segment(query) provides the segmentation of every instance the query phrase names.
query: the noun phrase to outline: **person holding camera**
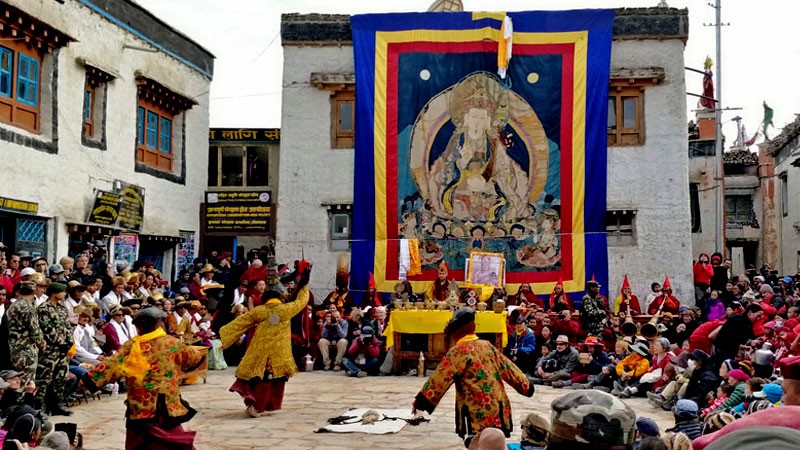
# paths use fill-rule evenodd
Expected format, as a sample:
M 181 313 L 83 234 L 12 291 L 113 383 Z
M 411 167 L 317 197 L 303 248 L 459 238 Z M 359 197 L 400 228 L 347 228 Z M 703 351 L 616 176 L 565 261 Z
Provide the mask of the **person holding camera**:
M 527 374 L 532 373 L 535 361 L 536 339 L 535 335 L 528 327 L 527 318 L 519 316 L 516 321 L 515 332 L 508 335 L 508 343 L 503 351 L 504 355 L 516 364 L 521 370 Z
M 348 329 L 348 322 L 341 318 L 341 312 L 337 309 L 331 312 L 330 315 L 326 315 L 326 319 L 318 345 L 323 359 L 324 370 L 330 370 L 331 363 L 330 356 L 331 347 L 335 347 L 337 352 L 333 368 L 334 371 L 340 371 L 343 358 L 347 350 L 348 343 L 347 339 Z
M 347 352 L 347 356 L 341 360 L 349 376 L 362 378 L 368 376 L 370 372 L 375 373 L 380 364 L 380 358 L 382 342 L 376 338 L 372 326 L 364 326 L 361 330 L 359 336 L 354 339 Z

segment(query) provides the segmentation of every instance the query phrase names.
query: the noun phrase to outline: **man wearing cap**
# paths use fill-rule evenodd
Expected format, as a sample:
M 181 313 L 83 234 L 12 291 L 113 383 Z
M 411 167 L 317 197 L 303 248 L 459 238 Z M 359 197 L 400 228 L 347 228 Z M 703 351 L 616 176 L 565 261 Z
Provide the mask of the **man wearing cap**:
M 599 292 L 600 286 L 596 281 L 591 280 L 586 283 L 586 294 L 583 298 L 583 302 L 580 308 L 580 316 L 582 327 L 589 335 L 601 338 L 606 322 L 608 315 L 608 311 L 607 306 Z
M 376 338 L 372 326 L 363 326 L 360 335 L 354 339 L 348 350 L 345 358 L 341 361 L 350 377 L 359 377 L 359 378 L 368 376 L 370 372 L 376 374 L 380 361 L 380 357 L 382 346 L 382 342 Z
M 70 415 L 73 413 L 64 404 L 68 367 L 68 352 L 73 344 L 72 330 L 68 320 L 67 309 L 60 303 L 65 299 L 67 286 L 61 283 L 52 283 L 47 288 L 48 300 L 37 309 L 39 321 L 46 347 L 39 357 L 36 378 L 40 383 L 37 397 L 50 414 L 57 415 Z
M 21 269 L 18 274 L 19 276 L 19 281 L 31 281 L 33 276 L 37 273 L 34 268 L 28 267 L 24 267 L 26 268 Z
M 177 338 L 167 336 L 160 324 L 167 315 L 158 308 L 151 307 L 140 310 L 134 320 L 138 335 L 122 346 L 117 353 L 101 362 L 89 375 L 95 384 L 92 388 L 97 389 L 109 383 L 124 378 L 127 386 L 126 438 L 125 450 L 147 449 L 152 450 L 192 450 L 196 432 L 183 430 L 182 424 L 191 419 L 197 412 L 181 397 L 179 387 L 179 375 L 197 368 L 204 360 L 203 354 L 191 347 L 183 345 Z
M 66 273 L 64 269 L 61 265 L 56 263 L 49 266 L 47 273 L 50 280 L 54 282 L 58 281 L 59 282 L 66 283 L 65 275 Z
M 532 373 L 535 361 L 534 356 L 536 348 L 536 338 L 533 332 L 528 327 L 526 317 L 519 316 L 516 320 L 515 331 L 508 336 L 508 343 L 504 349 L 503 354 L 516 364 L 521 369 L 527 374 Z
M 455 431 L 460 438 L 469 437 L 486 428 L 499 428 L 508 438 L 513 430 L 511 407 L 503 382 L 507 383 L 519 393 L 528 397 L 534 394 L 534 386 L 523 372 L 507 358 L 490 342 L 479 339 L 475 333 L 475 311 L 470 308 L 460 308 L 453 315 L 443 332 L 452 345 L 432 375 L 423 385 L 412 405 L 412 415 L 421 410 L 432 413 L 452 384 L 456 383 Z
M 36 401 L 34 395 L 36 388 L 35 382 L 31 381 L 22 386 L 22 379 L 23 373 L 13 370 L 4 370 L 0 372 L 0 380 L 4 380 L 6 386 L 0 399 L 0 411 L 7 413 L 9 408 L 20 405 L 27 405 L 32 408 L 36 408 Z
M 675 427 L 666 430 L 667 432 L 680 433 L 685 433 L 691 440 L 695 439 L 701 435 L 703 425 L 699 419 L 699 407 L 694 401 L 687 399 L 679 399 L 676 403 L 672 410 L 675 422 Z
M 7 311 L 9 334 L 9 343 L 12 367 L 23 374 L 23 384 L 34 380 L 38 363 L 40 351 L 45 349 L 46 345 L 41 331 L 37 312 L 34 306 L 34 292 L 35 284 L 29 281 L 21 282 L 18 292 L 17 301 L 10 305 Z
M 535 377 L 530 380 L 535 384 L 545 384 L 549 385 L 557 381 L 570 380 L 572 373 L 578 365 L 579 354 L 578 350 L 570 346 L 569 338 L 564 335 L 559 335 L 555 341 L 556 348 L 546 356 L 541 358 L 536 365 L 535 373 Z
M 551 405 L 552 412 L 546 450 L 633 450 L 636 435 L 636 413 L 622 401 L 608 394 L 595 390 L 578 390 L 554 400 Z

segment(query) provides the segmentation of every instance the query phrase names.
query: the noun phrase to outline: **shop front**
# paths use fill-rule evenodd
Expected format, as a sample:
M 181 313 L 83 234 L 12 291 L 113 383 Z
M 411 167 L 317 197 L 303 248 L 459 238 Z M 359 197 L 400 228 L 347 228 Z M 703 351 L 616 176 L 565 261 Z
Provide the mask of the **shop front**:
M 40 256 L 48 257 L 48 234 L 50 231 L 50 219 L 38 215 L 39 204 L 24 200 L 5 197 L 0 197 L 0 242 L 12 252 L 26 251 L 35 257 Z

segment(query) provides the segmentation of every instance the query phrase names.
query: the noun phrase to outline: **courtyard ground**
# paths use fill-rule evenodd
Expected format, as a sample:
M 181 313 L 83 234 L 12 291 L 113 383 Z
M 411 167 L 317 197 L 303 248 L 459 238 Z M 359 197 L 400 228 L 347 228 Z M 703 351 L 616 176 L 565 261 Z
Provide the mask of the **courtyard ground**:
M 198 384 L 182 387 L 182 394 L 199 413 L 186 427 L 198 432 L 196 446 L 198 450 L 238 450 L 262 448 L 277 450 L 319 449 L 334 450 L 419 449 L 432 450 L 465 448 L 454 432 L 454 387 L 450 390 L 430 418 L 431 422 L 413 426 L 407 425 L 400 433 L 385 435 L 314 433 L 329 418 L 341 415 L 348 407 L 409 408 L 424 379 L 408 376 L 349 378 L 341 373 L 327 372 L 302 373 L 291 379 L 287 385 L 283 410 L 270 417 L 250 418 L 245 414 L 243 405 L 237 394 L 229 392 L 228 388 L 234 379 L 235 367 L 222 371 L 210 371 L 207 384 Z M 124 446 L 124 393 L 116 401 L 108 396 L 73 407 L 75 414 L 68 418 L 53 418 L 57 421 L 77 421 L 79 431 L 84 434 L 86 449 L 122 450 Z M 531 399 L 511 392 L 515 430 L 509 442 L 518 442 L 520 434 L 519 423 L 526 414 L 535 412 L 550 419 L 550 402 L 568 391 L 537 386 L 537 391 Z M 650 406 L 645 399 L 628 399 L 627 403 L 639 414 L 653 418 L 663 430 L 672 425 L 671 413 Z

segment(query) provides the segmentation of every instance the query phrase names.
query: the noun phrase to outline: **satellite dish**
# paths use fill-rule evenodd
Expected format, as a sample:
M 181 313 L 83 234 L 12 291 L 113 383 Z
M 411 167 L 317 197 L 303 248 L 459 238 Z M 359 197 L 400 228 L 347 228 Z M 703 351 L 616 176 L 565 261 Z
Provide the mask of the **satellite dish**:
M 428 9 L 428 12 L 460 12 L 464 10 L 462 0 L 435 0 Z

